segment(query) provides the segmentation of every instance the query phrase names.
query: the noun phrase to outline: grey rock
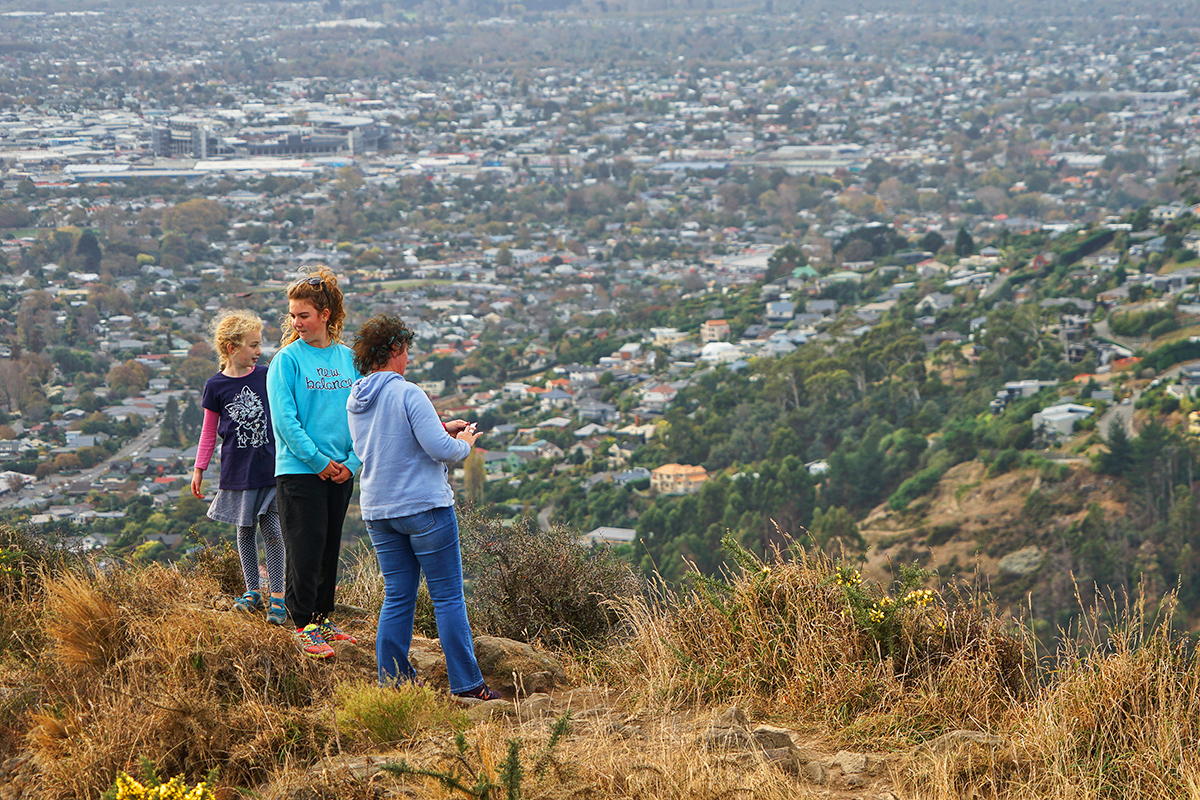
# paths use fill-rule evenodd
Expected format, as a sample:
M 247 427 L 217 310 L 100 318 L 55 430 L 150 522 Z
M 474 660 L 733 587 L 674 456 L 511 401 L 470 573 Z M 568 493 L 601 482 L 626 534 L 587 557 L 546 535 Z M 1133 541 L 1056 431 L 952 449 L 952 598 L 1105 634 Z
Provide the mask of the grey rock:
M 524 693 L 531 695 L 546 692 L 555 688 L 559 685 L 559 679 L 550 671 L 539 671 L 521 677 L 517 682 L 516 693 L 520 696 Z
M 759 725 L 753 731 L 753 737 L 758 746 L 766 750 L 780 748 L 786 748 L 794 752 L 796 747 L 790 731 L 786 729 L 768 725 Z
M 739 706 L 732 706 L 711 722 L 710 728 L 734 728 L 749 729 L 749 721 L 744 711 Z
M 530 695 L 518 704 L 519 717 L 524 721 L 553 715 L 552 698 L 543 692 Z
M 916 752 L 928 751 L 937 753 L 945 751 L 957 745 L 964 744 L 974 744 L 987 747 L 1000 747 L 1005 743 L 1002 738 L 982 732 L 966 730 L 957 730 L 946 733 L 917 747 Z
M 502 691 L 519 695 L 541 692 L 566 684 L 566 674 L 561 664 L 551 656 L 537 651 L 528 644 L 498 637 L 479 636 L 474 641 L 476 658 L 483 675 L 491 677 L 489 685 Z
M 1043 552 L 1038 546 L 1030 546 L 1020 550 L 1010 553 L 1001 558 L 998 564 L 998 571 L 1018 576 L 1023 576 L 1031 574 L 1039 569 L 1043 560 Z
M 804 766 L 803 771 L 810 781 L 819 785 L 823 785 L 827 779 L 827 771 L 824 765 L 820 761 L 810 760 Z
M 798 775 L 800 771 L 800 765 L 796 757 L 796 752 L 794 748 L 790 747 L 777 747 L 763 750 L 762 755 L 764 760 L 768 763 L 780 769 L 787 774 Z
M 446 671 L 445 658 L 439 641 L 418 637 L 414 637 L 409 654 L 409 660 L 419 677 L 431 688 L 448 689 L 449 683 Z
M 705 749 L 717 750 L 752 749 L 754 740 L 748 730 L 740 728 L 720 728 L 714 727 L 708 729 L 701 737 L 701 744 Z
M 516 708 L 513 703 L 502 699 L 486 701 L 459 699 L 460 701 L 471 706 L 466 711 L 466 716 L 474 722 L 484 722 L 498 716 L 508 716 L 516 713 Z
M 868 772 L 869 766 L 868 756 L 862 753 L 855 753 L 843 750 L 839 752 L 830 759 L 830 764 L 834 766 L 838 766 L 844 774 L 850 775 Z

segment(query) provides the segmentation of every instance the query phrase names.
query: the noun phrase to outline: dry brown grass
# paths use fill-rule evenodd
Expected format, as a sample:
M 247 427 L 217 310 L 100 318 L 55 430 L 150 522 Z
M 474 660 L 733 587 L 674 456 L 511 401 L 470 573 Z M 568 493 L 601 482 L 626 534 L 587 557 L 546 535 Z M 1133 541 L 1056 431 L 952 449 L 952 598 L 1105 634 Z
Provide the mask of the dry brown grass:
M 992 617 L 979 605 L 937 605 L 928 610 L 908 609 L 897 614 L 897 637 L 883 640 L 856 615 L 845 589 L 833 582 L 839 566 L 825 556 L 799 553 L 793 560 L 778 560 L 769 567 L 755 563 L 717 588 L 703 583 L 685 595 L 661 591 L 655 603 L 639 598 L 618 605 L 632 636 L 607 654 L 605 675 L 614 683 L 635 687 L 640 707 L 695 708 L 733 701 L 760 716 L 783 716 L 829 726 L 842 740 L 893 739 L 898 746 L 957 728 L 989 729 L 1028 688 L 1028 651 L 1017 628 Z
M 826 796 L 821 789 L 786 774 L 754 753 L 728 754 L 698 751 L 697 729 L 665 720 L 650 721 L 635 737 L 622 738 L 604 730 L 581 725 L 573 726 L 570 734 L 546 755 L 552 720 L 522 724 L 506 719 L 477 724 L 467 735 L 468 751 L 461 759 L 451 738 L 432 739 L 395 756 L 418 768 L 455 775 L 467 785 L 473 785 L 480 774 L 502 785 L 501 773 L 511 742 L 519 741 L 523 772 L 520 796 L 532 800 L 565 800 L 569 798 L 603 798 L 607 800 L 716 800 L 720 798 L 750 798 L 772 800 Z M 423 799 L 463 797 L 447 790 L 438 779 L 411 775 L 398 778 L 379 776 L 376 780 L 385 785 L 402 785 L 404 795 Z M 494 790 L 490 797 L 504 797 L 507 793 Z
M 935 800 L 958 798 L 1200 798 L 1200 663 L 1192 646 L 1163 623 L 1146 622 L 1145 604 L 1133 603 L 1124 617 L 1106 609 L 1050 665 L 1032 673 L 1031 644 L 1013 622 L 998 618 L 968 595 L 899 610 L 886 638 L 863 617 L 884 596 L 882 589 L 863 585 L 857 596 L 831 579 L 842 566 L 822 556 L 797 555 L 765 565 L 749 561 L 720 588 L 700 582 L 693 591 L 619 603 L 625 639 L 576 658 L 569 671 L 609 687 L 596 692 L 603 714 L 582 715 L 543 773 L 527 772 L 524 798 L 814 798 L 830 790 L 795 779 L 751 753 L 703 753 L 697 741 L 714 709 L 737 702 L 755 719 L 802 729 L 811 746 L 828 754 L 842 746 L 899 752 L 892 778 L 898 796 Z M 293 798 L 302 785 L 313 798 L 372 798 L 398 792 L 417 798 L 446 798 L 453 794 L 429 779 L 355 776 L 343 762 L 381 752 L 430 770 L 445 769 L 461 717 L 439 710 L 411 729 L 398 726 L 374 694 L 369 624 L 358 629 L 362 646 L 342 648 L 335 664 L 301 659 L 288 632 L 222 609 L 226 595 L 212 569 L 185 571 L 159 565 L 101 570 L 47 566 L 0 591 L 0 620 L 12 620 L 0 661 L 0 762 L 23 746 L 36 760 L 36 798 L 98 798 L 119 770 L 137 771 L 139 757 L 148 757 L 160 774 L 198 781 L 217 766 L 222 786 L 251 789 L 262 798 Z M 504 718 L 469 728 L 472 764 L 495 776 L 513 738 L 531 759 L 549 739 L 548 721 Z M 379 583 L 371 557 L 358 560 L 345 601 L 370 607 Z M 921 744 L 958 728 L 996 736 L 993 743 Z M 1159 618 L 1172 618 L 1170 597 Z M 376 722 L 398 732 L 379 735 Z M 1124 620 L 1104 628 L 1097 619 Z
M 384 596 L 384 580 L 374 550 L 369 540 L 362 540 L 346 550 L 343 555 L 343 563 L 338 584 L 338 595 L 339 601 L 365 610 L 373 616 L 377 617 L 382 607 Z
M 45 676 L 36 710 L 30 718 L 29 745 L 39 765 L 44 798 L 94 797 L 109 786 L 118 770 L 132 770 L 141 755 L 151 759 L 161 775 L 183 775 L 195 782 L 217 766 L 223 780 L 233 785 L 256 785 L 287 764 L 306 764 L 335 744 L 333 712 L 327 701 L 337 680 L 361 679 L 365 671 L 356 659 L 341 659 L 335 665 L 311 663 L 300 656 L 288 632 L 265 625 L 265 621 L 212 608 L 225 593 L 213 582 L 197 577 L 187 578 L 174 568 L 155 566 L 62 576 L 49 585 L 45 614 L 52 643 L 40 667 Z

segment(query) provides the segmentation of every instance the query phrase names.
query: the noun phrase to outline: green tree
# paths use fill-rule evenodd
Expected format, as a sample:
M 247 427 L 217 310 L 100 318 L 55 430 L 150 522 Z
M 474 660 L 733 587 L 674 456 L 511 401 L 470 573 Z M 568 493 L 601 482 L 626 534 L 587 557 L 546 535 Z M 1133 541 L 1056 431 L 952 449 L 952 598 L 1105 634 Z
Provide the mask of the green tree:
M 764 282 L 770 282 L 790 275 L 793 269 L 808 264 L 805 254 L 794 244 L 790 243 L 778 248 L 768 259 L 766 273 L 764 277 Z
M 823 551 L 838 557 L 847 550 L 865 550 L 865 541 L 853 516 L 847 509 L 837 506 L 823 510 L 817 509 L 814 513 L 810 533 L 815 545 Z
M 103 256 L 103 252 L 96 234 L 90 230 L 84 230 L 75 244 L 75 254 L 83 260 L 85 268 L 91 271 L 98 270 Z
M 194 397 L 190 395 L 180 414 L 180 423 L 181 435 L 186 443 L 195 440 L 198 436 L 203 423 L 203 413 L 196 402 Z
M 945 244 L 945 240 L 938 231 L 929 231 L 921 239 L 919 245 L 922 249 L 936 254 Z
M 160 431 L 159 444 L 164 446 L 175 447 L 179 445 L 180 438 L 179 419 L 179 406 L 176 398 L 172 396 L 168 400 L 164 409 L 163 421 Z
M 975 242 L 971 236 L 964 227 L 960 227 L 956 236 L 954 246 L 954 251 L 957 256 L 964 257 L 974 254 L 975 250 Z
M 464 491 L 466 498 L 475 503 L 479 503 L 483 497 L 486 480 L 483 452 L 478 449 L 473 449 L 471 453 L 463 463 L 464 475 Z

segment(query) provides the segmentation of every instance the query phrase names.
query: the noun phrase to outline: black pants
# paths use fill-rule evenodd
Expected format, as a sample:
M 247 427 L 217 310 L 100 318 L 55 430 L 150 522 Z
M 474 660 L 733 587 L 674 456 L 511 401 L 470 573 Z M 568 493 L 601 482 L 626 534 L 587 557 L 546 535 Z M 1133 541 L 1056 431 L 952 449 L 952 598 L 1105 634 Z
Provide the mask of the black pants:
M 289 613 L 298 628 L 319 620 L 333 611 L 343 523 L 353 490 L 353 478 L 341 484 L 322 480 L 315 474 L 277 475 L 277 503 L 286 553 L 286 582 L 285 601 Z

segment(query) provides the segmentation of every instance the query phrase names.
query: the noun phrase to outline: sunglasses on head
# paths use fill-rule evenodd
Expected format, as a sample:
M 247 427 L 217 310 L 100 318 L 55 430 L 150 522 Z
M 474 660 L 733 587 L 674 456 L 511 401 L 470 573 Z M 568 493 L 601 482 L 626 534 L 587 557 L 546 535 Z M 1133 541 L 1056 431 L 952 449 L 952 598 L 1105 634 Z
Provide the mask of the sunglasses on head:
M 320 286 L 324 294 L 326 300 L 327 308 L 332 309 L 332 302 L 330 294 L 323 278 L 319 277 L 311 277 L 301 281 L 312 287 Z

